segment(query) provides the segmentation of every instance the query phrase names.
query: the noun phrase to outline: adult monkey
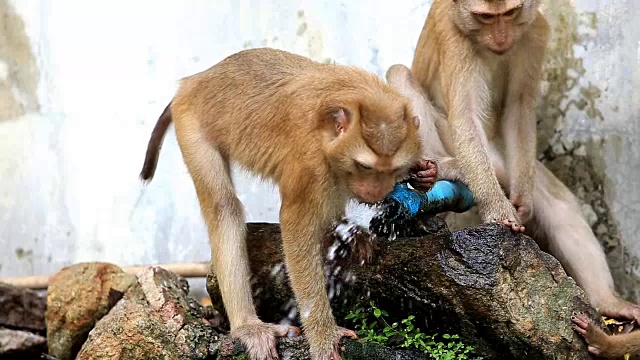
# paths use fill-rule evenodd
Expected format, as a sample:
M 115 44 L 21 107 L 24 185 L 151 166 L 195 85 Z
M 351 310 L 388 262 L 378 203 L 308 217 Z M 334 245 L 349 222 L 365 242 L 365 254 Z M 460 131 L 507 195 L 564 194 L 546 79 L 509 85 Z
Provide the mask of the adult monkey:
M 613 280 L 602 249 L 582 214 L 576 198 L 567 187 L 536 159 L 536 133 L 535 106 L 549 32 L 548 24 L 539 10 L 540 0 L 434 0 L 417 45 L 411 71 L 401 65 L 394 65 L 387 71 L 387 80 L 403 94 L 413 99 L 414 107 L 425 123 L 420 126 L 426 155 L 438 158 L 439 178 L 460 179 L 466 182 L 476 198 L 480 217 L 485 222 L 501 222 L 517 231 L 525 231 L 523 224 L 528 226 L 527 233 L 560 261 L 567 272 L 585 291 L 594 307 L 598 307 L 604 316 L 640 320 L 640 307 L 624 301 L 615 292 Z

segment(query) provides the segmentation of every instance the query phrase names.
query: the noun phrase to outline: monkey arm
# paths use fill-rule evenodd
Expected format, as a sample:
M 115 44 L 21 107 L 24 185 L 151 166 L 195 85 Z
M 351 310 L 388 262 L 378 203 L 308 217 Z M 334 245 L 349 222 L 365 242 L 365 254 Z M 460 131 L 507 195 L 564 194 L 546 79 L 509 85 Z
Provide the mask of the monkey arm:
M 419 130 L 421 139 L 423 146 L 423 154 L 425 158 L 432 159 L 437 162 L 438 168 L 437 179 L 454 181 L 459 180 L 464 182 L 464 177 L 460 172 L 459 167 L 457 162 L 446 149 L 442 137 L 449 138 L 448 127 L 445 116 L 437 110 L 420 84 L 416 77 L 409 68 L 401 64 L 395 64 L 388 69 L 385 75 L 387 82 L 401 94 L 409 99 L 411 105 L 416 114 L 420 119 L 420 125 Z
M 486 136 L 482 124 L 486 100 L 482 98 L 482 94 L 488 94 L 480 79 L 475 79 L 479 75 L 472 75 L 472 79 L 463 79 L 464 74 L 478 74 L 478 71 L 465 71 L 451 77 L 456 80 L 451 84 L 449 95 L 452 99 L 448 120 L 452 134 L 456 158 L 468 186 L 477 202 L 480 214 L 484 222 L 509 220 L 513 222 L 517 220 L 515 209 L 505 195 L 498 181 L 489 156 Z
M 501 123 L 505 148 L 506 170 L 509 181 L 508 186 L 510 200 L 516 208 L 522 222 L 527 222 L 533 214 L 533 195 L 535 179 L 536 147 L 537 136 L 535 112 L 536 98 L 538 92 L 544 58 L 544 44 L 531 40 L 532 51 L 520 51 L 518 54 L 520 58 L 513 62 L 513 67 L 510 71 L 510 77 L 505 104 L 504 116 Z

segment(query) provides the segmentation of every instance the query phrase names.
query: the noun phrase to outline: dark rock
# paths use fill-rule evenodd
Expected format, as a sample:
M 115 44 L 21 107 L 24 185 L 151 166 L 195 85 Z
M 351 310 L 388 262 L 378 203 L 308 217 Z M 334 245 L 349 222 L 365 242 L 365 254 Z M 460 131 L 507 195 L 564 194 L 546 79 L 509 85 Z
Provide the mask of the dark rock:
M 40 359 L 40 355 L 47 351 L 47 342 L 45 337 L 30 332 L 10 329 L 0 328 L 0 359 L 23 359 L 27 360 L 34 359 Z
M 377 239 L 375 257 L 372 262 L 362 266 L 351 263 L 329 266 L 330 282 L 329 290 L 336 319 L 341 325 L 351 327 L 343 319 L 349 309 L 367 295 L 390 314 L 393 321 L 405 318 L 410 314 L 416 315 L 416 324 L 425 332 L 459 334 L 462 340 L 488 358 L 505 359 L 590 359 L 584 341 L 572 330 L 570 318 L 572 311 L 584 311 L 599 321 L 599 317 L 589 304 L 585 294 L 564 271 L 556 259 L 540 250 L 537 244 L 527 236 L 514 234 L 503 226 L 487 225 L 473 227 L 451 234 L 442 220 L 437 218 L 422 219 L 428 226 L 422 227 L 426 236 L 411 238 Z M 259 316 L 266 321 L 281 322 L 283 318 L 297 325 L 295 303 L 287 282 L 277 224 L 248 224 L 248 249 L 251 259 L 253 292 L 257 299 Z M 213 299 L 220 299 L 215 278 L 209 276 L 208 287 Z
M 106 263 L 81 263 L 64 268 L 51 278 L 48 289 L 46 319 L 49 354 L 64 360 L 73 359 L 96 322 L 106 314 L 117 301 L 136 281 L 135 276 L 127 274 L 115 265 Z
M 34 291 L 28 289 L 18 288 L 4 283 L 0 283 L 0 314 L 0 327 L 4 327 L 19 330 L 27 330 L 43 334 L 46 330 L 45 323 L 46 297 L 40 295 Z
M 342 339 L 341 344 L 343 360 L 360 360 L 364 359 L 373 360 L 426 360 L 431 358 L 426 354 L 408 350 L 396 350 L 359 341 Z M 309 360 L 308 344 L 303 337 L 295 337 L 293 338 L 279 338 L 277 342 L 277 346 L 280 358 L 290 360 Z M 225 336 L 220 343 L 219 347 L 218 360 L 229 360 L 244 359 L 245 353 L 244 347 L 237 341 Z

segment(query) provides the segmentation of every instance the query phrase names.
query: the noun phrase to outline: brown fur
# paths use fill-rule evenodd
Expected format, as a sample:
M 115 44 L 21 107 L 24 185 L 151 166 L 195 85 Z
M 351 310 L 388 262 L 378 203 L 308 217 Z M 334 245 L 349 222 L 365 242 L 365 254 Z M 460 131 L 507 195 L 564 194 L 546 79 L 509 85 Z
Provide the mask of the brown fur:
M 582 335 L 588 345 L 588 350 L 595 355 L 604 358 L 622 358 L 625 354 L 636 355 L 640 355 L 640 331 L 634 331 L 625 334 L 609 335 L 604 332 L 600 327 L 592 322 L 590 318 L 583 313 L 573 313 L 572 320 L 574 323 L 573 327 L 578 333 Z
M 346 200 L 353 196 L 364 202 L 379 201 L 391 191 L 396 181 L 407 174 L 411 166 L 419 160 L 421 146 L 417 133 L 417 122 L 407 100 L 377 77 L 358 68 L 318 63 L 304 57 L 273 49 L 263 48 L 242 51 L 228 57 L 206 71 L 183 79 L 170 107 L 180 148 L 196 189 L 212 247 L 212 259 L 233 334 L 243 341 L 254 359 L 270 358 L 274 354 L 273 326 L 262 323 L 256 315 L 248 281 L 250 275 L 247 260 L 243 208 L 234 191 L 229 172 L 230 160 L 261 176 L 274 180 L 279 186 L 281 197 L 280 220 L 286 263 L 313 359 L 340 359 L 337 343 L 342 335 L 353 336 L 353 332 L 337 327 L 329 305 L 323 272 L 322 239 L 328 228 L 345 209 Z M 157 156 L 152 138 L 148 159 Z
M 483 0 L 435 0 L 419 39 L 411 70 L 401 65 L 393 65 L 386 74 L 389 83 L 412 100 L 413 107 L 422 120 L 421 136 L 426 154 L 437 159 L 440 179 L 461 179 L 467 183 L 477 202 L 481 221 L 503 220 L 515 230 L 524 231 L 519 222 L 527 224 L 527 233 L 560 261 L 567 272 L 586 292 L 593 306 L 600 308 L 603 315 L 615 318 L 640 319 L 640 307 L 621 300 L 615 291 L 612 277 L 602 249 L 582 214 L 578 201 L 566 186 L 536 159 L 536 137 L 535 104 L 548 33 L 548 26 L 543 16 L 537 9 L 538 1 L 524 0 L 519 16 L 512 19 L 513 27 L 503 24 L 512 42 L 510 50 L 501 55 L 487 49 L 490 40 L 464 9 L 472 9 L 502 14 L 509 11 L 509 6 L 517 5 L 516 0 L 490 2 Z M 447 214 L 449 224 L 467 215 Z M 534 19 L 523 23 L 523 19 Z

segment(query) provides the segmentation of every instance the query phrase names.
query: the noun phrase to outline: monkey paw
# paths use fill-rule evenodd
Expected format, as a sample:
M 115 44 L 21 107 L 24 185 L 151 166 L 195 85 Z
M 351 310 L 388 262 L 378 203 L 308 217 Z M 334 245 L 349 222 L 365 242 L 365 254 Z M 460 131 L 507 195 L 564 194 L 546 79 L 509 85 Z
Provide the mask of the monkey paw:
M 291 337 L 300 335 L 300 329 L 294 326 L 270 324 L 259 321 L 240 326 L 231 332 L 231 336 L 240 340 L 245 347 L 248 355 L 251 360 L 274 360 L 279 359 L 278 353 L 276 347 L 276 337 Z
M 410 180 L 409 182 L 412 187 L 420 191 L 425 192 L 431 189 L 434 185 L 436 181 L 438 173 L 438 168 L 436 162 L 432 160 L 422 159 L 413 166 L 410 170 Z
M 584 338 L 588 345 L 588 351 L 596 355 L 604 355 L 604 349 L 606 349 L 606 344 L 608 340 L 608 336 L 595 324 L 591 320 L 587 315 L 581 312 L 579 313 L 573 312 L 571 319 L 574 324 L 572 328 Z
M 505 226 L 510 228 L 513 231 L 517 233 L 524 233 L 526 228 L 522 225 L 516 220 L 508 219 L 509 218 L 500 220 L 501 219 L 493 217 L 489 223 L 501 224 Z
M 342 327 L 338 327 L 337 335 L 335 336 L 333 341 L 330 345 L 330 349 L 322 350 L 317 350 L 311 349 L 311 358 L 314 360 L 342 360 L 340 352 L 340 345 L 339 343 L 342 337 L 347 337 L 353 339 L 358 339 L 357 334 L 353 331 Z

